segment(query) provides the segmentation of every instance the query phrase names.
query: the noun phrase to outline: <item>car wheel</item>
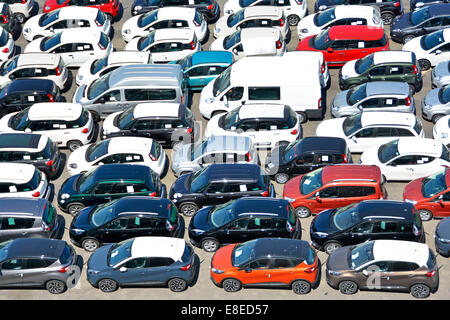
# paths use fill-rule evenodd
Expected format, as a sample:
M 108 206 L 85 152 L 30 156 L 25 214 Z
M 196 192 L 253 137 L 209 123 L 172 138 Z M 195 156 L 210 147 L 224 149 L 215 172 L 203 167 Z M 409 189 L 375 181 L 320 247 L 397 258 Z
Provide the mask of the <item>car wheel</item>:
M 83 249 L 89 252 L 93 252 L 94 251 L 99 247 L 100 247 L 100 244 L 98 240 L 94 238 L 86 238 L 84 239 L 83 239 L 81 244 L 82 244 Z
M 420 217 L 422 221 L 428 221 L 432 219 L 433 217 L 433 215 L 431 211 L 425 209 L 421 209 L 419 210 L 418 211 L 419 217 Z
M 430 294 L 431 290 L 430 289 L 427 285 L 423 284 L 415 284 L 410 288 L 410 292 L 413 297 L 418 298 L 427 298 Z
M 116 281 L 111 279 L 103 279 L 98 282 L 98 288 L 103 292 L 108 293 L 116 291 L 118 287 L 118 285 Z
M 50 293 L 55 294 L 60 294 L 64 292 L 67 288 L 65 283 L 63 281 L 54 279 L 55 280 L 50 280 L 46 282 L 46 288 Z
M 180 211 L 184 216 L 189 217 L 193 216 L 198 210 L 198 206 L 194 203 L 188 202 L 190 203 L 185 203 L 180 206 Z
M 385 12 L 381 14 L 381 18 L 383 22 L 384 25 L 389 25 L 391 24 L 393 19 L 394 19 L 394 14 L 390 12 Z
M 24 14 L 20 13 L 16 13 L 14 16 L 16 20 L 19 24 L 23 24 L 25 22 L 26 18 Z
M 285 184 L 289 179 L 289 175 L 282 173 L 277 173 L 274 178 L 275 178 L 275 181 L 280 184 Z
M 67 143 L 67 145 L 68 149 L 73 152 L 74 151 L 84 145 L 83 144 L 81 141 L 77 140 L 72 140 Z
M 168 285 L 169 289 L 173 292 L 181 292 L 187 289 L 187 282 L 184 280 L 180 278 L 175 278 L 170 280 L 169 279 Z
M 412 35 L 408 35 L 404 37 L 403 38 L 403 43 L 405 44 L 414 38 L 416 37 Z
M 444 116 L 443 114 L 437 114 L 432 117 L 432 122 L 435 124 L 438 120 Z
M 300 206 L 302 207 L 298 207 L 295 209 L 295 213 L 298 218 L 306 218 L 310 216 L 311 214 L 310 210 L 306 207 Z
M 298 118 L 300 123 L 305 123 L 307 120 L 307 115 L 303 112 L 297 112 Z
M 85 206 L 83 204 L 79 203 L 72 203 L 74 204 L 70 204 L 67 208 L 68 211 L 71 216 L 74 216 L 80 212 Z
M 421 69 L 421 70 L 425 71 L 431 68 L 431 62 L 426 59 L 419 59 L 418 62 Z
M 201 245 L 204 251 L 205 250 L 207 252 L 214 252 L 219 248 L 219 244 L 217 240 L 209 238 L 202 241 Z
M 335 241 L 330 241 L 332 242 L 327 242 L 324 246 L 324 251 L 328 254 L 330 254 L 336 250 L 342 247 L 343 246 L 339 243 Z
M 288 22 L 290 26 L 297 26 L 300 20 L 299 16 L 295 15 L 289 15 L 287 18 Z
M 339 288 L 340 292 L 347 295 L 354 294 L 358 291 L 358 287 L 356 283 L 354 281 L 348 280 L 346 280 L 339 283 Z
M 299 294 L 308 294 L 311 290 L 311 285 L 309 282 L 302 280 L 297 280 L 292 283 L 292 289 L 294 293 Z
M 235 292 L 239 291 L 242 287 L 242 283 L 238 280 L 233 278 L 228 278 L 223 281 L 222 284 L 223 287 L 226 292 Z

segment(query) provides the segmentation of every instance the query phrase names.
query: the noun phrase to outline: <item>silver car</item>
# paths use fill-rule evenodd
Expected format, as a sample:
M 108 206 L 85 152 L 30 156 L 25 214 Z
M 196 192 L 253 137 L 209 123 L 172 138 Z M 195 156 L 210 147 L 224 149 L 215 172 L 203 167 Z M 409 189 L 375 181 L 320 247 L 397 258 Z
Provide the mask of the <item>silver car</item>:
M 437 88 L 432 90 L 426 94 L 422 101 L 422 115 L 424 119 L 431 121 L 435 123 L 442 117 L 446 115 L 450 114 L 450 85 L 447 85 L 441 88 Z
M 431 78 L 432 88 L 439 88 L 444 86 L 448 84 L 450 84 L 450 61 L 444 61 L 439 63 L 438 63 L 432 71 L 431 74 Z
M 410 113 L 415 113 L 415 105 L 413 95 L 410 90 L 408 83 L 391 81 L 375 81 L 362 84 L 348 90 L 343 91 L 337 94 L 331 105 L 331 114 L 335 117 L 341 117 L 353 115 L 363 111 L 390 111 Z
M 204 167 L 214 163 L 250 163 L 259 165 L 260 163 L 258 155 L 252 142 L 251 138 L 239 136 L 228 136 L 213 136 L 196 144 L 189 144 L 181 147 L 173 154 L 172 170 L 177 177 L 183 174 L 197 171 Z

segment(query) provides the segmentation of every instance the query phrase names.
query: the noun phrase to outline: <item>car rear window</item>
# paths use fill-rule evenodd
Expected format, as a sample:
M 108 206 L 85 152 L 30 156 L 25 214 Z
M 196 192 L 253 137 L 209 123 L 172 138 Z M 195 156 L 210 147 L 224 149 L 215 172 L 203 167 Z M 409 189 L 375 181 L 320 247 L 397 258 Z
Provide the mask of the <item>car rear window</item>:
M 432 269 L 436 266 L 436 259 L 434 254 L 432 250 L 430 248 L 429 250 L 429 256 L 426 264 L 427 268 Z
M 311 265 L 315 262 L 316 256 L 316 251 L 310 247 L 309 246 L 305 260 L 306 264 Z
M 442 145 L 442 152 L 440 158 L 446 161 L 450 162 L 449 152 L 448 148 L 444 145 Z
M 160 144 L 155 141 L 153 141 L 152 146 L 150 151 L 150 155 L 154 157 L 155 159 L 159 159 L 159 158 L 161 154 L 161 149 L 162 149 Z
M 1 30 L 0 39 L 0 46 L 2 46 L 2 47 L 6 45 L 8 41 L 8 35 L 9 33 L 4 29 Z
M 64 265 L 69 263 L 71 259 L 72 254 L 72 250 L 70 246 L 68 245 L 66 245 L 63 250 L 62 255 L 60 257 L 60 263 Z
M 39 184 L 42 179 L 42 174 L 37 168 L 33 176 L 29 182 L 22 184 L 4 183 L 0 183 L 0 193 L 21 192 L 26 192 L 36 190 L 39 185 Z
M 56 209 L 52 206 L 50 202 L 49 201 L 46 205 L 44 212 L 43 219 L 44 222 L 48 225 L 53 223 L 56 217 Z
M 189 245 L 185 245 L 185 247 L 181 260 L 184 262 L 189 262 L 191 258 L 192 253 L 192 249 Z
M 104 13 L 100 10 L 98 10 L 98 13 L 96 17 L 95 21 L 98 26 L 103 26 L 105 22 L 106 18 Z

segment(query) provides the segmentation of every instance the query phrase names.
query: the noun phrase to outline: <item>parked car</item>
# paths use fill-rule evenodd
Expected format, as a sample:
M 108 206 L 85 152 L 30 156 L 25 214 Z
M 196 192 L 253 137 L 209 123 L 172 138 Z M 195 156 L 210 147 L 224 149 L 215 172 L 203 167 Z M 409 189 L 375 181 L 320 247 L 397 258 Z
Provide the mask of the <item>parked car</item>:
M 360 289 L 365 290 L 402 291 L 410 292 L 414 298 L 425 298 L 437 290 L 439 279 L 439 273 L 435 255 L 426 244 L 409 241 L 395 240 L 373 240 L 354 246 L 348 246 L 338 249 L 329 256 L 326 265 L 326 276 L 327 282 L 332 288 L 339 289 L 341 293 L 349 295 L 354 294 Z M 379 279 L 379 283 L 368 282 L 368 277 Z
M 182 239 L 166 237 L 137 237 L 120 242 L 116 244 L 111 244 L 100 248 L 91 254 L 87 266 L 87 280 L 94 287 L 106 293 L 115 291 L 120 287 L 143 285 L 164 285 L 174 292 L 181 292 L 194 284 L 194 279 L 200 268 L 200 262 L 193 249 Z
M 387 199 L 387 194 L 380 169 L 376 166 L 345 164 L 333 165 L 323 167 L 300 176 L 295 177 L 287 182 L 284 186 L 283 191 L 283 198 L 289 201 L 294 208 L 296 215 L 300 218 L 305 218 L 311 215 L 319 213 L 324 210 L 337 208 L 365 200 L 382 199 Z
M 194 144 L 185 145 L 176 150 L 172 153 L 172 171 L 176 177 L 199 170 L 214 163 L 251 163 L 259 165 L 259 157 L 251 138 L 245 136 L 215 135 Z
M 413 114 L 397 112 L 363 112 L 355 115 L 343 118 L 325 120 L 316 127 L 316 136 L 334 136 L 344 138 L 351 152 L 357 153 L 361 153 L 373 147 L 401 137 L 410 137 L 425 138 L 423 126 L 419 119 Z
M 316 249 L 325 251 L 328 254 L 330 254 L 343 246 L 354 245 L 370 240 L 380 239 L 413 241 L 425 243 L 425 234 L 422 222 L 414 206 L 410 203 L 398 201 L 376 200 L 368 200 L 357 203 L 354 203 L 347 206 L 323 211 L 316 216 L 311 223 L 310 234 L 312 244 Z
M 307 37 L 301 40 L 295 50 L 302 51 L 317 51 L 322 52 L 325 60 L 329 66 L 342 66 L 349 61 L 362 58 L 374 52 L 389 50 L 389 41 L 384 32 L 384 29 L 380 27 L 373 27 L 354 25 L 342 26 L 338 25 L 322 31 L 316 35 Z
M 434 236 L 435 236 L 435 245 L 436 251 L 445 257 L 449 257 L 450 255 L 450 218 L 448 217 L 439 222 L 436 228 Z
M 74 217 L 70 226 L 69 234 L 71 242 L 75 245 L 89 252 L 93 252 L 101 246 L 108 243 L 115 243 L 123 241 L 130 238 L 145 236 L 162 236 L 183 238 L 185 226 L 184 220 L 178 213 L 177 209 L 170 200 L 163 198 L 156 198 L 141 196 L 130 196 L 114 200 L 103 204 L 91 206 L 84 209 Z
M 283 184 L 293 177 L 302 174 L 307 173 L 321 167 L 333 164 L 348 163 L 353 163 L 351 154 L 346 142 L 343 138 L 335 137 L 328 137 L 312 136 L 293 141 L 287 145 L 284 144 L 274 149 L 267 155 L 265 165 L 266 170 L 277 183 Z
M 396 81 L 407 82 L 410 86 L 413 93 L 417 92 L 421 90 L 423 84 L 423 80 L 420 67 L 418 65 L 415 53 L 413 52 L 390 50 L 392 51 L 382 51 L 371 54 L 363 58 L 350 61 L 345 64 L 339 72 L 339 86 L 341 90 L 345 90 L 362 83 L 373 81 Z
M 440 88 L 433 89 L 426 94 L 422 101 L 422 116 L 423 118 L 436 124 L 439 119 L 449 114 L 450 114 L 450 85 L 447 85 Z
M 355 115 L 360 112 L 389 112 L 387 111 L 409 113 L 415 114 L 416 110 L 413 94 L 407 82 L 383 81 L 374 81 L 362 84 L 347 90 L 339 92 L 332 101 L 330 109 L 332 117 L 339 117 Z
M 112 200 L 128 196 L 148 196 L 165 198 L 167 194 L 167 190 L 165 185 L 161 183 L 159 176 L 147 166 L 141 165 L 119 164 L 111 164 L 94 168 L 87 172 L 72 176 L 65 180 L 59 190 L 57 200 L 61 210 L 74 216 L 85 207 L 106 203 Z
M 450 84 L 450 58 L 449 61 L 445 61 L 437 63 L 435 67 L 433 69 L 431 73 L 431 82 L 432 88 L 442 87 L 446 85 Z
M 56 143 L 45 135 L 22 133 L 2 133 L 0 136 L 0 162 L 6 162 L 25 163 L 33 165 L 45 174 L 48 180 L 56 176 L 57 175 L 62 164 L 62 157 Z
M 14 16 L 12 11 L 9 5 L 5 3 L 0 3 L 0 26 L 10 33 L 15 34 L 18 28 L 18 24 L 17 20 Z
M 270 238 L 261 238 L 238 244 L 232 244 L 219 249 L 212 258 L 210 272 L 211 281 L 216 285 L 223 288 L 227 292 L 237 292 L 243 287 L 259 286 L 284 287 L 291 289 L 297 294 L 308 294 L 312 288 L 316 288 L 320 278 L 320 262 L 315 251 L 307 241 L 294 239 Z
M 58 0 L 46 0 L 43 6 L 43 12 L 49 12 L 62 7 L 69 6 L 85 6 L 97 8 L 104 12 L 108 18 L 111 22 L 118 16 L 120 9 L 121 4 L 119 0 Z
M 222 204 L 234 199 L 249 196 L 254 196 L 275 197 L 275 193 L 274 186 L 270 183 L 270 179 L 258 165 L 252 164 L 245 164 L 228 163 L 224 164 L 212 164 L 194 173 L 185 174 L 180 177 L 173 183 L 169 193 L 169 197 L 176 205 L 181 213 L 186 216 L 193 216 L 202 206 L 217 205 Z
M 448 3 L 448 1 L 446 0 L 410 0 L 410 11 L 412 11 L 416 10 L 425 6 L 443 3 Z
M 87 111 L 79 104 L 56 102 L 50 103 L 37 103 L 30 106 L 19 112 L 11 113 L 6 115 L 0 119 L 0 133 L 17 133 L 22 132 L 29 133 L 44 134 L 48 136 L 61 147 L 66 147 L 73 151 L 80 147 L 93 141 L 96 137 L 95 132 L 95 125 L 91 114 Z
M 83 268 L 83 258 L 74 251 L 73 247 L 69 245 L 63 240 L 51 239 L 27 238 L 20 238 L 0 243 L 0 268 L 2 273 L 0 285 L 5 288 L 44 288 L 53 294 L 61 294 L 67 290 L 69 282 L 72 288 L 79 279 L 74 279 L 73 274 L 75 268 L 81 272 Z
M 41 238 L 62 239 L 65 228 L 65 221 L 63 217 L 57 214 L 56 210 L 48 200 L 39 198 L 0 198 L 0 219 L 1 223 L 0 230 L 0 242 L 2 242 L 18 238 Z
M 35 1 L 33 0 L 2 0 L 3 3 L 8 4 L 9 7 L 15 19 L 19 24 L 23 24 L 31 15 L 35 5 Z
M 49 199 L 51 191 L 51 187 L 45 175 L 32 164 L 24 163 L 0 162 L 0 198 L 15 198 L 19 197 L 24 198 L 42 198 Z
M 16 51 L 14 42 L 13 35 L 4 29 L 4 28 L 0 27 L 0 61 L 5 61 L 13 57 Z
M 248 103 L 236 108 L 224 115 L 220 114 L 213 117 L 209 120 L 205 129 L 204 134 L 206 138 L 217 135 L 230 135 L 247 136 L 251 138 L 256 148 L 273 148 L 281 144 L 287 144 L 302 137 L 303 131 L 297 114 L 287 105 L 275 104 L 252 104 Z M 263 95 L 272 88 L 265 88 L 259 92 L 253 89 L 250 95 Z
M 291 206 L 287 200 L 279 199 L 273 199 L 262 197 L 248 197 L 230 201 L 224 204 L 206 207 L 198 211 L 190 221 L 189 228 L 189 238 L 191 243 L 195 246 L 203 249 L 208 252 L 214 252 L 222 245 L 227 244 L 243 242 L 259 238 L 272 237 L 282 238 L 301 239 L 302 230 L 300 221 L 296 217 Z
M 440 142 L 432 139 L 412 137 L 403 137 L 369 149 L 362 154 L 360 158 L 361 164 L 376 165 L 380 168 L 382 173 L 386 180 L 391 181 L 409 181 L 435 173 L 441 170 L 442 166 L 450 166 L 450 157 L 448 148 Z
M 433 139 L 437 140 L 441 142 L 448 147 L 450 146 L 450 115 L 448 115 L 441 117 L 435 124 L 432 133 L 433 135 Z

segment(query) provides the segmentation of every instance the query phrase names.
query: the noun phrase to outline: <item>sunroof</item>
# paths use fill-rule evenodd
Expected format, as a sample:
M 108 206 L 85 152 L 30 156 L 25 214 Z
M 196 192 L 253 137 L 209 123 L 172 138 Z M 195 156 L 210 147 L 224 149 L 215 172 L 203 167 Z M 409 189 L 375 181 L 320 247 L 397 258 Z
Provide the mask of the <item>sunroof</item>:
M 5 133 L 0 135 L 0 148 L 37 148 L 39 144 L 40 135 L 34 134 L 11 134 Z

